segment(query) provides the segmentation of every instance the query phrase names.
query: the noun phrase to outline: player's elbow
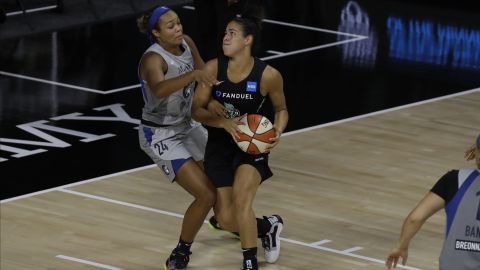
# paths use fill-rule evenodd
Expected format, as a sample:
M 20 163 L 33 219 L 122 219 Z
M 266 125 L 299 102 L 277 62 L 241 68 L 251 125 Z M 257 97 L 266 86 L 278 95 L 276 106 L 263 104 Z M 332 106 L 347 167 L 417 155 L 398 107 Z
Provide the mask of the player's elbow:
M 167 86 L 164 81 L 163 81 L 156 83 L 151 89 L 151 91 L 154 97 L 160 99 L 165 98 L 169 96 L 169 92 L 167 88 Z
M 168 96 L 165 90 L 164 92 L 163 89 L 159 88 L 156 88 L 153 92 L 154 97 L 159 99 L 166 98 Z

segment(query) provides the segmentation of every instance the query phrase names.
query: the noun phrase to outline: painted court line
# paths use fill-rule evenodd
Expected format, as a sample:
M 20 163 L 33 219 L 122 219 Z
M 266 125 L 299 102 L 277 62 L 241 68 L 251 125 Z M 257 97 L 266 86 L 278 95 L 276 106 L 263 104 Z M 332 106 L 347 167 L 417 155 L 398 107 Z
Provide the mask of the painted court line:
M 327 243 L 331 242 L 331 240 L 327 239 L 325 239 L 323 240 L 311 243 L 310 244 L 310 245 L 315 246 L 319 246 L 324 244 Z
M 283 52 L 281 52 L 273 50 L 268 50 L 265 52 L 272 54 L 280 55 L 285 53 Z
M 341 252 L 349 253 L 353 253 L 355 251 L 362 250 L 363 248 L 364 247 L 360 247 L 356 246 L 357 247 L 353 247 L 348 249 L 346 249 Z
M 47 10 L 53 9 L 57 8 L 57 5 L 50 5 L 52 6 L 47 6 L 39 8 L 31 9 L 29 9 L 25 10 L 25 13 L 32 13 Z M 6 16 L 14 16 L 18 15 L 23 14 L 23 11 L 13 11 L 15 12 L 6 13 Z
M 382 260 L 377 259 L 366 256 L 350 253 L 346 253 L 346 252 L 334 249 L 321 246 L 317 246 L 306 243 L 300 241 L 292 240 L 293 239 L 280 238 L 281 240 L 282 241 L 302 246 L 316 249 L 333 253 L 347 256 L 371 262 L 380 264 L 384 265 L 382 264 L 386 263 Z M 397 268 L 400 268 L 412 270 L 420 270 L 420 268 L 417 268 L 408 266 L 404 266 L 398 263 Z
M 140 88 L 141 86 L 141 84 L 136 84 L 132 85 L 119 88 L 109 90 L 104 92 L 104 94 L 109 94 L 123 91 L 135 88 Z
M 165 215 L 179 218 L 183 219 L 184 216 L 179 214 L 174 213 L 158 209 L 144 206 L 136 204 L 126 202 L 113 199 L 106 198 L 101 196 L 93 195 L 86 193 L 71 190 L 65 189 L 57 189 L 57 192 L 58 191 L 88 198 L 98 200 L 115 204 L 134 208 L 142 210 L 147 211 L 153 212 Z
M 183 215 L 167 211 L 126 202 L 111 199 L 96 195 L 64 189 L 58 189 L 57 191 L 68 193 L 70 194 L 112 203 L 120 205 L 157 213 L 173 217 L 182 218 L 183 220 Z M 280 238 L 282 241 L 297 245 L 303 246 L 341 255 L 355 258 L 375 263 L 384 264 L 384 261 L 370 257 L 361 255 L 354 254 L 351 252 L 362 249 L 361 247 L 355 247 L 344 250 L 338 250 L 317 245 L 310 244 L 296 240 L 285 238 Z M 415 270 L 419 270 L 419 268 L 397 265 L 397 267 L 406 269 Z M 205 219 L 204 223 L 206 224 L 209 222 Z
M 280 25 L 287 26 L 294 28 L 298 28 L 302 29 L 315 31 L 320 32 L 335 34 L 340 35 L 355 37 L 360 37 L 369 38 L 366 36 L 359 35 L 343 32 L 335 31 L 327 29 L 309 26 L 302 25 L 298 24 L 285 22 L 271 19 L 262 19 L 262 23 L 263 22 Z M 183 8 L 189 10 L 195 10 L 194 6 L 185 5 Z
M 102 94 L 105 92 L 95 89 L 87 88 L 69 84 L 52 81 L 24 75 L 13 73 L 2 71 L 0 71 L 0 75 L 8 76 L 22 79 L 34 81 L 38 82 L 43 83 L 60 86 L 88 92 L 90 92 L 98 94 Z
M 268 60 L 280 58 L 297 54 L 299 54 L 311 51 L 322 49 L 339 45 L 354 42 L 368 38 L 369 37 L 358 37 L 350 39 L 336 42 L 324 44 L 317 46 L 302 49 L 288 52 L 277 55 L 260 58 L 260 59 L 265 61 Z
M 292 135 L 322 128 L 334 125 L 352 121 L 372 116 L 383 114 L 389 112 L 421 105 L 433 102 L 451 98 L 468 94 L 476 92 L 480 92 L 480 88 L 476 88 L 474 89 L 468 90 L 457 93 L 436 98 L 429 99 L 422 101 L 404 105 L 384 110 L 374 112 L 357 116 L 335 121 L 298 130 L 286 132 L 281 135 L 283 136 L 288 136 Z M 53 188 L 31 193 L 7 199 L 1 200 L 0 204 L 6 203 L 46 193 L 60 189 L 63 189 L 101 180 L 115 176 L 127 174 L 133 172 L 151 168 L 155 167 L 157 166 L 154 164 L 144 166 L 120 172 L 102 176 L 65 185 Z
M 95 262 L 81 259 L 69 256 L 63 255 L 57 255 L 56 258 L 72 261 L 84 264 L 93 266 L 104 269 L 115 270 L 123 270 L 120 268 L 108 265 Z
M 150 164 L 152 165 L 148 165 L 128 170 L 98 177 L 73 183 L 53 188 L 40 191 L 27 194 L 3 200 L 0 201 L 0 204 L 2 204 L 22 199 L 47 193 L 61 189 L 64 189 L 81 185 L 94 182 L 113 177 L 130 173 L 156 167 L 156 164 Z
M 354 37 L 359 38 L 368 38 L 368 36 L 365 36 L 353 34 L 326 29 L 315 27 L 308 26 L 297 24 L 280 21 L 269 19 L 265 19 L 261 20 L 268 23 L 280 25 L 287 26 L 294 28 L 299 28 L 301 29 L 314 31 L 327 33 L 339 35 Z
M 283 133 L 282 136 L 287 136 L 305 132 L 329 126 L 335 125 L 365 118 L 386 113 L 408 108 L 421 105 L 443 100 L 472 93 L 479 92 L 480 94 L 480 88 L 476 88 L 474 89 L 468 90 L 448 95 L 417 102 L 412 103 L 387 109 L 373 112 L 371 113 L 361 115 L 339 120 L 327 123 L 306 128 L 293 131 Z
M 49 80 L 42 79 L 40 78 L 13 73 L 2 71 L 0 71 L 0 75 L 1 75 L 23 79 L 43 83 L 60 86 L 73 89 L 104 95 L 106 95 L 118 92 L 140 87 L 140 84 L 136 84 L 119 88 L 117 88 L 105 91 L 84 87 L 74 85 L 70 84 L 62 83 Z

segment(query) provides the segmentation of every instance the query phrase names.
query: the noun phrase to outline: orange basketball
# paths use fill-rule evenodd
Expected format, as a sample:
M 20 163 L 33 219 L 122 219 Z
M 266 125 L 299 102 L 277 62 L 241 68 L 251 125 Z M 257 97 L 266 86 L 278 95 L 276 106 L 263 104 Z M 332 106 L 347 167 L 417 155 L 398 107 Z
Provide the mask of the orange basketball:
M 269 119 L 261 115 L 257 114 L 248 114 L 239 120 L 245 124 L 243 125 L 238 125 L 239 129 L 244 133 L 239 134 L 240 138 L 236 142 L 240 149 L 249 154 L 255 155 L 260 154 L 265 152 L 267 146 L 271 143 L 270 139 L 275 138 L 276 134 L 275 128 Z

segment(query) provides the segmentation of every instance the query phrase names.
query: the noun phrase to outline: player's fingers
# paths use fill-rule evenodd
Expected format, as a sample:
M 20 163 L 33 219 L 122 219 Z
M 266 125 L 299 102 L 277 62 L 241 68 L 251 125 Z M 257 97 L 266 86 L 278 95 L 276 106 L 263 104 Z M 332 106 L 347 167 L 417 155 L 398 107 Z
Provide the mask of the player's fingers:
M 226 118 L 228 117 L 228 114 L 226 110 L 221 109 L 218 114 L 220 116 Z
M 226 109 L 222 109 L 222 117 L 223 115 L 226 119 L 228 116 L 228 110 Z
M 214 82 L 214 80 L 210 78 L 208 77 L 210 76 L 202 76 L 200 79 L 203 84 L 206 85 L 211 86 L 209 87 L 213 86 Z
M 385 262 L 386 267 L 389 269 L 391 269 L 391 266 L 392 262 L 390 257 L 388 257 Z
M 240 129 L 238 125 L 235 127 L 235 130 L 238 135 L 239 134 L 243 134 L 244 132 Z
M 273 142 L 279 141 L 280 138 L 277 136 L 278 137 L 269 138 L 270 141 Z

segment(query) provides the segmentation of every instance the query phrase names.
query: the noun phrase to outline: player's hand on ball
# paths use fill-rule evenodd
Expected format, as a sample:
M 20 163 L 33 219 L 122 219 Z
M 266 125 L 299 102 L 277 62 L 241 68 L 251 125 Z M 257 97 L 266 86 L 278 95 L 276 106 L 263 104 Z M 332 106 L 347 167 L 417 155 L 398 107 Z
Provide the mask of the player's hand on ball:
M 245 116 L 244 114 L 243 116 L 237 117 L 230 119 L 223 119 L 221 126 L 230 134 L 235 141 L 240 138 L 239 135 L 239 134 L 243 132 L 240 130 L 238 126 L 240 125 L 244 125 L 244 123 L 240 121 L 241 118 Z
M 264 152 L 268 153 L 279 143 L 280 139 L 281 133 L 280 134 L 276 128 L 275 127 L 275 132 L 276 136 L 273 138 L 268 139 L 271 141 L 270 145 L 266 147 L 266 151 Z
M 264 116 L 259 114 L 249 114 L 242 117 L 238 120 L 244 124 L 242 125 L 237 125 L 241 132 L 235 140 L 241 150 L 249 154 L 256 155 L 266 153 L 268 147 L 272 148 L 272 138 L 274 138 L 273 144 L 278 140 L 278 135 L 275 128 L 270 120 Z

